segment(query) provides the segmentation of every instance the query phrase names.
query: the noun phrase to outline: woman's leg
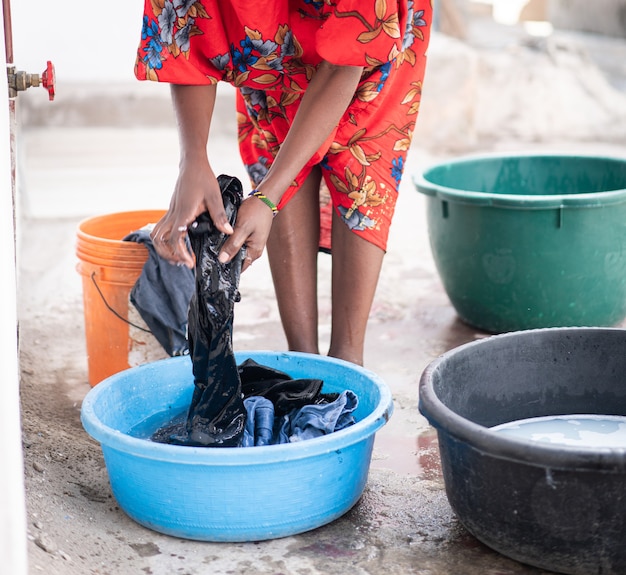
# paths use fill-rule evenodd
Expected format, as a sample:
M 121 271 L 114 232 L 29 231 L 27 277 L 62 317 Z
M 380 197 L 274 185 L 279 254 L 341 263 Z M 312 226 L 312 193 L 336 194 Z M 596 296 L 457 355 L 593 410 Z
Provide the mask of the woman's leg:
M 334 213 L 332 232 L 332 326 L 330 347 L 328 355 L 349 361 L 363 366 L 364 343 L 367 324 L 384 256 L 383 250 L 349 230 L 348 226 Z
M 320 230 L 319 213 L 319 189 L 321 178 L 321 169 L 315 168 L 295 195 L 280 212 L 272 224 L 272 228 L 267 244 L 268 256 L 281 319 L 289 350 L 319 354 L 318 335 L 317 274 L 317 260 Z

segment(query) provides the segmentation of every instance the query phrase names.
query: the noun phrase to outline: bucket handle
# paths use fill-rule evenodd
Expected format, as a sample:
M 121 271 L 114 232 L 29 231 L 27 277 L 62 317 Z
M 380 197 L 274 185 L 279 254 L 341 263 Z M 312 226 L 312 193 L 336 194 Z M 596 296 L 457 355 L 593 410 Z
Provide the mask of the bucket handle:
M 107 301 L 104 295 L 98 285 L 96 279 L 96 273 L 94 270 L 91 275 L 91 279 L 103 302 L 108 309 L 117 317 L 131 326 L 144 332 L 151 333 L 151 331 L 132 322 L 125 318 L 114 309 L 111 306 Z

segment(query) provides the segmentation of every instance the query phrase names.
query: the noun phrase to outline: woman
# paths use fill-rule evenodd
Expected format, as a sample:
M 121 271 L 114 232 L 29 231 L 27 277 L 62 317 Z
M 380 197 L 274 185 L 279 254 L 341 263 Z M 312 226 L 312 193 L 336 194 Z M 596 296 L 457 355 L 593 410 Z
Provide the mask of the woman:
M 142 36 L 135 71 L 138 79 L 170 82 L 180 138 L 180 172 L 168 211 L 151 234 L 158 253 L 171 262 L 192 267 L 195 262 L 186 247 L 186 229 L 201 212 L 208 211 L 218 229 L 229 235 L 219 259 L 227 263 L 244 244 L 247 248 L 246 268 L 267 249 L 281 318 L 290 350 L 318 354 L 317 250 L 332 251 L 332 326 L 329 355 L 362 365 L 366 326 L 377 284 L 403 168 L 419 106 L 432 11 L 431 0 L 275 0 L 250 4 L 239 0 L 146 0 Z M 217 82 L 226 81 L 238 88 L 238 130 L 241 155 L 255 188 L 240 208 L 234 230 L 227 221 L 216 177 L 206 153 Z M 320 212 L 320 189 L 322 182 L 332 198 L 332 222 L 329 239 Z

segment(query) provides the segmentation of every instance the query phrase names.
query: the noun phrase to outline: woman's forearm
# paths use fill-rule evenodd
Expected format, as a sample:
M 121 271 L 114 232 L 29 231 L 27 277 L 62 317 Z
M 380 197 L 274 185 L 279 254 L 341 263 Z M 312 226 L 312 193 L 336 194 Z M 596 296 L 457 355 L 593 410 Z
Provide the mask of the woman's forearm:
M 209 163 L 207 148 L 208 140 L 216 94 L 215 85 L 201 86 L 172 85 L 171 90 L 173 106 L 178 127 L 180 155 L 179 172 L 168 210 L 155 227 L 151 235 L 155 248 L 160 255 L 172 263 L 182 263 L 193 269 L 194 259 L 187 246 L 186 237 L 186 229 L 204 210 L 209 212 L 216 227 L 224 233 L 232 233 L 233 230 L 225 211 L 218 182 Z
M 216 85 L 193 86 L 195 85 L 171 85 L 171 94 L 178 130 L 179 138 L 181 163 L 187 160 L 195 160 L 208 161 L 207 154 L 207 146 L 212 117 L 216 96 Z
M 364 68 L 349 66 L 336 66 L 323 61 L 308 86 L 292 125 L 268 173 L 258 188 L 276 204 L 300 171 L 313 155 L 327 139 L 339 122 L 353 98 Z

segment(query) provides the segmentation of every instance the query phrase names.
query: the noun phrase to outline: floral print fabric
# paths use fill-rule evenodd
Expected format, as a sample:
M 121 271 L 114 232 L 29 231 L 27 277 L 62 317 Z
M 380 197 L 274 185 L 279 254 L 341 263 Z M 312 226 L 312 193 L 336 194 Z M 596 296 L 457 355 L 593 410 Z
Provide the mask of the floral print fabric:
M 335 211 L 353 231 L 384 249 L 408 150 L 418 112 L 432 15 L 431 0 L 274 0 L 256 3 L 234 0 L 145 0 L 142 34 L 135 69 L 136 78 L 180 84 L 209 84 L 226 81 L 238 88 L 237 117 L 240 151 L 253 185 L 264 177 L 289 129 L 303 93 L 322 59 L 338 65 L 364 66 L 364 72 L 353 100 L 336 130 L 311 159 L 282 198 L 279 208 L 285 205 L 302 184 L 315 165 L 320 165 Z

